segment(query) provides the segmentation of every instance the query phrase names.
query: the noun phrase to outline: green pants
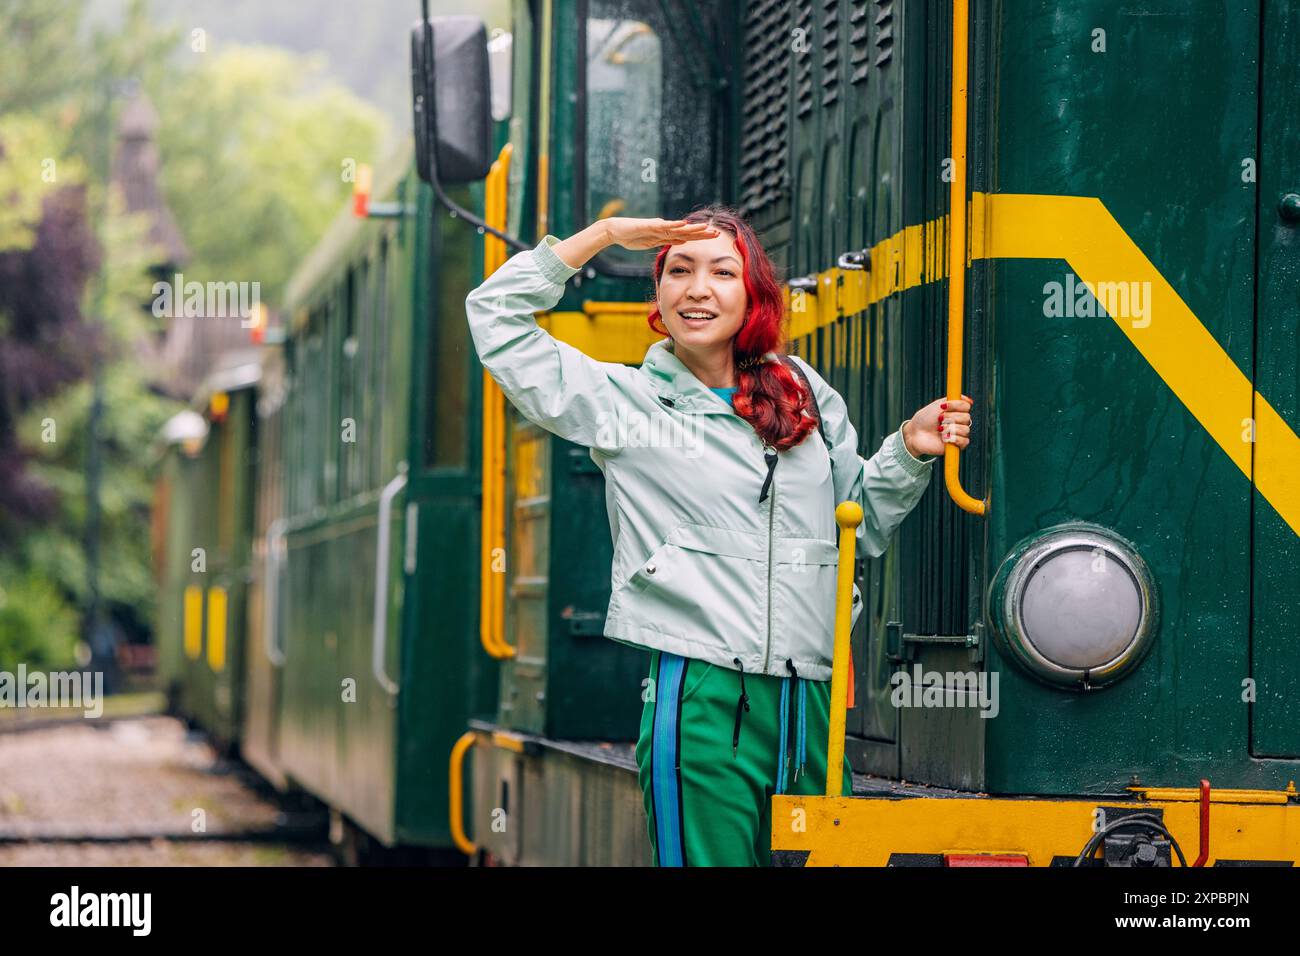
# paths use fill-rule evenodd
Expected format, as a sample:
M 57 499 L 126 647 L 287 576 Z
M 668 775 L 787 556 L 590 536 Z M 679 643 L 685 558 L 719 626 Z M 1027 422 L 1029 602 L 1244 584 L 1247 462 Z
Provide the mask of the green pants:
M 656 866 L 770 866 L 771 796 L 780 793 L 818 795 L 825 792 L 830 682 L 750 674 L 652 649 L 636 754 Z M 851 773 L 846 756 L 843 769 L 845 794 L 851 793 Z

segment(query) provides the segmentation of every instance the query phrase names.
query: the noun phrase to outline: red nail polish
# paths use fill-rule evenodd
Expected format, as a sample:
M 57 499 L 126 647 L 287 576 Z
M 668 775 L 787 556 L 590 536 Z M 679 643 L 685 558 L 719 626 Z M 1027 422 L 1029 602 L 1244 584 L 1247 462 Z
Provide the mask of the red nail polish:
M 944 420 L 944 416 L 943 415 L 939 416 L 938 421 L 941 425 L 942 424 Z
M 946 409 L 947 405 L 947 403 L 945 402 L 940 405 L 941 409 Z

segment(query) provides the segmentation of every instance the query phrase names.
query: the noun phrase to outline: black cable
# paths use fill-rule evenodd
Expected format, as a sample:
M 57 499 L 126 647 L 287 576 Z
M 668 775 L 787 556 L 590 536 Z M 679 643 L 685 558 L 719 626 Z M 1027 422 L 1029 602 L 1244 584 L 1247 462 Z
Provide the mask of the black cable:
M 1092 836 L 1085 847 L 1076 858 L 1073 867 L 1079 867 L 1095 852 L 1101 841 L 1111 832 L 1127 826 L 1135 825 L 1158 831 L 1168 838 L 1180 861 L 1182 867 L 1187 868 L 1186 859 L 1176 839 L 1160 820 L 1152 814 L 1144 813 L 1136 813 L 1124 817 L 1106 825 Z
M 428 11 L 428 0 L 421 0 L 421 7 L 425 53 L 422 66 L 423 72 L 422 81 L 425 115 L 423 135 L 431 185 L 438 201 L 452 213 L 477 227 L 480 231 L 489 233 L 517 251 L 526 251 L 533 248 L 518 239 L 492 226 L 472 212 L 460 206 L 446 194 L 438 176 L 435 144 L 431 140 L 431 134 L 436 125 L 436 106 L 429 94 L 429 83 L 434 54 L 432 32 Z

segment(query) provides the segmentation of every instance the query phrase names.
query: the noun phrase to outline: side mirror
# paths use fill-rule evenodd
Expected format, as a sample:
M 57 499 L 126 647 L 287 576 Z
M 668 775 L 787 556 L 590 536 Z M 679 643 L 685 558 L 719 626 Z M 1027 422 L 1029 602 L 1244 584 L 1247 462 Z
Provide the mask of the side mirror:
M 425 51 L 425 24 L 417 21 L 411 33 L 411 61 L 414 127 L 417 169 L 420 179 L 445 185 L 472 182 L 485 178 L 493 161 L 491 150 L 492 132 L 491 91 L 486 29 L 480 18 L 469 16 L 441 16 L 428 19 L 433 51 Z

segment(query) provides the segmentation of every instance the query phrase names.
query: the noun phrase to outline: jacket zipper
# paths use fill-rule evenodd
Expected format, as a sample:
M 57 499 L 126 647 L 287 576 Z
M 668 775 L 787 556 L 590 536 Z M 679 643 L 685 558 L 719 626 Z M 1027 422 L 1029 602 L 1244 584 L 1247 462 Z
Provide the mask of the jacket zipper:
M 766 637 L 762 673 L 767 673 L 769 665 L 771 645 L 772 570 L 774 522 L 774 518 L 777 488 L 775 481 L 775 471 L 778 458 L 775 450 L 764 441 L 764 455 L 769 469 L 767 478 L 770 483 L 771 497 L 769 509 L 768 547 L 767 562 L 767 594 Z

